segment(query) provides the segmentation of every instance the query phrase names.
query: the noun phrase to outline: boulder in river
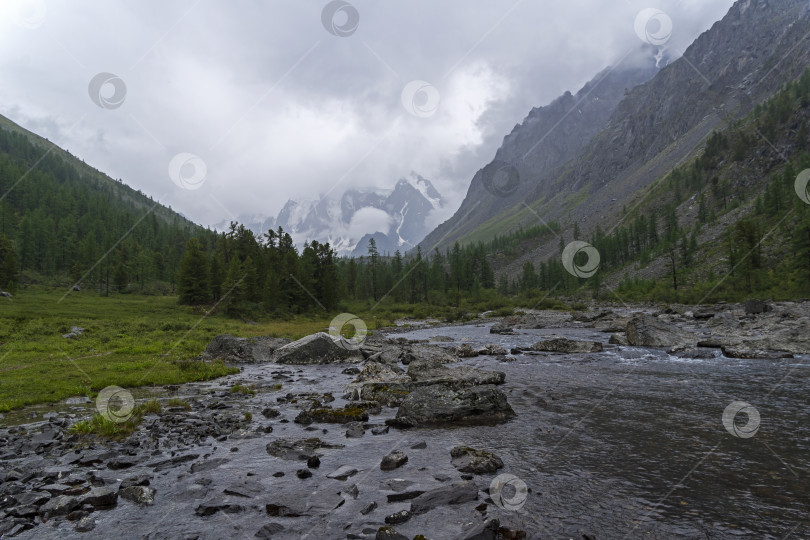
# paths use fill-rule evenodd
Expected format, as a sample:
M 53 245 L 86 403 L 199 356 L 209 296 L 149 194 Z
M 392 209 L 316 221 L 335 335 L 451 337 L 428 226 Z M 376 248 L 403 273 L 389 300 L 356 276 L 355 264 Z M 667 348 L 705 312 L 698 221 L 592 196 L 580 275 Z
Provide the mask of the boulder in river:
M 410 510 L 413 515 L 417 515 L 422 514 L 439 507 L 443 506 L 459 504 L 472 501 L 478 499 L 478 488 L 475 483 L 468 481 L 464 481 L 442 486 L 426 492 L 412 500 Z
M 516 415 L 508 402 L 505 394 L 493 385 L 472 386 L 455 390 L 443 385 L 431 385 L 418 388 L 410 393 L 403 401 L 392 424 L 396 426 L 416 426 L 438 424 L 478 424 L 502 422 L 510 419 Z
M 751 299 L 744 302 L 744 307 L 746 314 L 760 314 L 772 311 L 772 306 L 762 301 L 754 299 Z
M 348 346 L 346 340 L 338 340 L 323 332 L 319 332 L 283 346 L 275 350 L 273 354 L 273 361 L 280 364 L 306 365 L 311 364 L 325 364 L 341 362 L 358 362 L 363 359 L 362 354 L 358 350 Z
M 232 363 L 257 363 L 270 361 L 273 353 L 278 348 L 290 343 L 289 339 L 266 337 L 256 337 L 246 338 L 223 334 L 215 337 L 206 348 L 202 356 L 206 359 L 220 359 Z
M 503 384 L 505 380 L 505 372 L 482 370 L 466 366 L 451 368 L 429 361 L 412 362 L 408 368 L 407 374 L 415 387 L 435 385 L 441 385 L 452 388 L 493 384 Z
M 651 315 L 641 314 L 631 318 L 627 325 L 626 336 L 629 344 L 633 346 L 652 347 L 695 346 L 697 339 L 686 332 L 671 324 Z
M 451 451 L 451 462 L 454 467 L 461 472 L 480 474 L 484 474 L 493 473 L 504 466 L 503 461 L 497 456 L 489 451 L 476 449 L 464 446 L 456 446 Z
M 601 343 L 593 341 L 579 341 L 558 337 L 540 341 L 532 345 L 531 349 L 537 351 L 545 352 L 568 353 L 592 353 L 601 352 L 603 348 Z

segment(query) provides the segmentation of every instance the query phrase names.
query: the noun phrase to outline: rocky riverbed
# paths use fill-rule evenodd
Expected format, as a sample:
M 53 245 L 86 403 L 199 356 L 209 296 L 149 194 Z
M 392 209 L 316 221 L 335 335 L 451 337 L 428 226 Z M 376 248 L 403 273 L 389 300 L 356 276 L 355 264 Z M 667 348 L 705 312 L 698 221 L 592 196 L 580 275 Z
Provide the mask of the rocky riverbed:
M 809 395 L 810 307 L 807 303 L 773 304 L 753 303 L 696 308 L 676 306 L 663 310 L 606 305 L 574 314 L 542 311 L 455 326 L 403 328 L 372 336 L 359 345 L 318 334 L 292 344 L 285 340 L 217 337 L 200 360 L 217 357 L 241 366 L 241 373 L 215 381 L 132 391 L 136 399 L 183 400 L 188 406 L 164 406 L 162 413 L 145 416 L 140 428 L 123 442 L 90 442 L 67 431 L 71 424 L 92 414 L 95 404 L 79 400 L 16 411 L 0 419 L 0 533 L 3 538 L 391 538 L 475 539 L 500 538 L 801 538 L 810 536 L 810 399 Z

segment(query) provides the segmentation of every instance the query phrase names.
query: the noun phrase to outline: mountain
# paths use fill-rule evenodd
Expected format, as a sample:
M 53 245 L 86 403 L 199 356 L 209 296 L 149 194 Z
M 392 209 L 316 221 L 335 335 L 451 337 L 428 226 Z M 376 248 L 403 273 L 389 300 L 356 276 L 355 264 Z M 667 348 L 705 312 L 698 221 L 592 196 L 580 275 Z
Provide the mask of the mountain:
M 374 238 L 380 253 L 392 253 L 397 250 L 404 252 L 416 246 L 430 230 L 428 223 L 433 213 L 444 209 L 446 202 L 429 180 L 413 172 L 406 177 L 400 178 L 391 190 L 366 191 L 354 189 L 347 190 L 340 198 L 325 197 L 318 200 L 288 200 L 276 217 L 254 216 L 240 216 L 239 221 L 259 235 L 271 228 L 281 227 L 291 235 L 298 244 L 311 240 L 329 244 L 341 255 L 363 256 L 367 254 L 369 239 Z M 217 228 L 224 229 L 228 224 L 221 224 Z
M 425 238 L 421 247 L 444 246 L 456 240 L 465 243 L 487 239 L 520 227 L 555 222 L 562 224 L 564 242 L 573 239 L 574 224 L 583 237 L 590 237 L 597 229 L 610 234 L 632 212 L 655 212 L 661 203 L 650 196 L 651 185 L 667 178 L 674 168 L 697 157 L 713 133 L 726 130 L 754 111 L 755 107 L 778 92 L 786 82 L 797 78 L 810 63 L 810 42 L 805 39 L 810 29 L 810 7 L 805 0 L 739 0 L 724 17 L 695 40 L 680 58 L 665 66 L 645 82 L 641 73 L 635 76 L 639 84 L 618 96 L 614 89 L 624 75 L 620 65 L 601 78 L 597 77 L 573 99 L 564 96 L 548 106 L 533 112 L 542 128 L 534 130 L 529 118 L 506 137 L 494 160 L 475 175 L 460 211 Z M 543 260 L 559 253 L 560 235 L 552 235 L 528 249 L 506 269 L 513 276 L 524 262 Z M 599 91 L 614 96 L 615 102 L 588 117 L 592 121 L 577 123 L 582 104 L 592 102 Z M 486 188 L 500 175 L 506 188 L 494 195 Z M 558 123 L 549 136 L 547 127 L 555 117 Z M 531 147 L 533 159 L 520 158 Z
M 196 237 L 213 242 L 214 234 L 140 192 L 106 175 L 47 140 L 0 116 L 0 234 L 9 238 L 16 251 L 23 283 L 73 284 L 80 281 L 84 286 L 97 286 L 101 290 L 134 288 L 142 292 L 168 292 L 175 280 L 179 262 L 189 238 Z
M 614 110 L 630 89 L 650 79 L 668 59 L 661 60 L 651 46 L 644 46 L 628 54 L 618 66 L 605 68 L 575 94 L 567 92 L 546 106 L 533 108 L 522 122 L 514 127 L 504 138 L 492 161 L 476 173 L 472 180 L 465 198 L 457 211 L 451 218 L 429 234 L 421 243 L 423 251 L 436 247 L 443 249 L 457 240 L 464 241 L 465 237 L 485 225 L 492 218 L 516 205 L 522 208 L 521 201 L 532 194 L 536 186 L 577 155 L 588 142 L 606 126 Z M 500 223 L 495 223 L 494 231 L 499 232 Z

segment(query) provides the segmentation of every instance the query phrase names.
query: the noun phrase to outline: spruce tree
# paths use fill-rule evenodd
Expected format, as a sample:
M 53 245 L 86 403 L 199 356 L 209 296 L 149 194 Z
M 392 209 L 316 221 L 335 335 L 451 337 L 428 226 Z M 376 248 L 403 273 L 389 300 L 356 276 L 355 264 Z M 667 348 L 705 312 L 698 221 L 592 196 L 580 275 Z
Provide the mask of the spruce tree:
M 19 277 L 19 261 L 13 245 L 4 234 L 0 234 L 0 290 L 5 290 L 14 291 Z
M 186 250 L 181 261 L 178 276 L 178 283 L 179 303 L 193 305 L 206 303 L 210 298 L 207 259 L 197 238 L 192 238 L 187 241 Z

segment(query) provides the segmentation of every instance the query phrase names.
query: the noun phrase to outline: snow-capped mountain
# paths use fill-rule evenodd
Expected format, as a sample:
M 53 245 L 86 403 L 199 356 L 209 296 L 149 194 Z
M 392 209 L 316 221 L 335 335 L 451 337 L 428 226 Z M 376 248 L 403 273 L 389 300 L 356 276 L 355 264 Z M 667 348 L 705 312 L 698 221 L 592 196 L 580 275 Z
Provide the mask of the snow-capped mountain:
M 239 222 L 259 234 L 280 226 L 291 235 L 299 246 L 308 240 L 327 242 L 341 255 L 363 256 L 367 254 L 369 239 L 373 237 L 381 254 L 392 253 L 397 250 L 404 252 L 416 246 L 432 228 L 431 214 L 445 209 L 445 200 L 428 180 L 414 172 L 398 181 L 392 189 L 371 191 L 354 189 L 349 189 L 339 198 L 326 197 L 318 200 L 288 200 L 275 218 L 263 216 L 240 216 Z M 216 227 L 219 230 L 227 230 L 228 222 Z

